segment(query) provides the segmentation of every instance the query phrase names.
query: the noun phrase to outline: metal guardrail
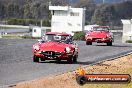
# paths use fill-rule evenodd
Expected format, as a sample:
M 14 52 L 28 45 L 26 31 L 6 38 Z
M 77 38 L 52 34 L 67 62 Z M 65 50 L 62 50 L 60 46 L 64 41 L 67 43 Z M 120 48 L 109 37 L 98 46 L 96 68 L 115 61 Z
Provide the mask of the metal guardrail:
M 110 32 L 123 32 L 123 30 L 110 30 Z
M 0 38 L 2 38 L 2 34 L 0 32 Z
M 15 28 L 24 28 L 29 29 L 31 27 L 29 26 L 17 25 L 6 25 L 0 24 L 0 27 L 4 27 Z M 110 30 L 110 32 L 123 32 L 123 30 Z M 42 29 L 51 29 L 51 27 L 42 27 Z
M 15 28 L 24 28 L 29 29 L 30 26 L 17 25 L 6 25 L 0 24 L 0 27 L 4 27 Z M 42 29 L 51 29 L 51 27 L 42 27 Z

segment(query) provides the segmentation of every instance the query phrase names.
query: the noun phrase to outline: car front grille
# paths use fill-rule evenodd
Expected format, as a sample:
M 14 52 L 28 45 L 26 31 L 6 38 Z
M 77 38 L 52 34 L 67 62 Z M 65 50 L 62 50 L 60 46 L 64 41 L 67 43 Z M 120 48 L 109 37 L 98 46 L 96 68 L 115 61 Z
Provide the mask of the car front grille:
M 93 38 L 93 40 L 98 40 L 102 38 L 100 38 Z
M 60 52 L 48 51 L 44 51 L 46 52 L 42 52 L 43 55 L 49 57 L 57 57 L 63 54 Z

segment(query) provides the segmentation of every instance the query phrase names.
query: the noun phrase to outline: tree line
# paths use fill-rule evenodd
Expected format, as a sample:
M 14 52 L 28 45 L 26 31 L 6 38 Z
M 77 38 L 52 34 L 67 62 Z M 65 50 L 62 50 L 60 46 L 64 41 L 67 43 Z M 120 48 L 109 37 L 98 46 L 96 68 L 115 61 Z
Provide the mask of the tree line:
M 125 1 L 121 3 L 111 4 L 106 3 L 104 4 L 97 4 L 92 0 L 82 0 L 75 6 L 78 7 L 85 7 L 86 9 L 86 24 L 92 24 L 107 25 L 113 26 L 116 25 L 122 25 L 121 23 L 121 19 L 131 19 L 132 17 L 132 1 Z
M 39 24 L 38 22 L 39 20 L 43 20 L 44 24 L 50 26 L 50 22 L 49 21 L 51 18 L 51 14 L 48 8 L 49 2 L 49 0 L 17 0 L 13 2 L 12 0 L 3 0 L 4 1 L 8 1 L 3 3 L 2 0 L 1 0 L 0 1 L 0 20 L 6 20 L 8 24 L 19 24 L 24 25 L 35 24 Z M 91 24 L 108 25 L 121 25 L 121 19 L 131 19 L 132 17 L 132 12 L 131 14 L 132 8 L 132 1 L 128 1 L 120 3 L 112 4 L 97 4 L 93 1 L 95 0 L 81 0 L 73 7 L 81 7 L 86 8 L 86 24 Z M 67 5 L 69 4 L 68 0 L 50 0 L 53 5 Z M 15 3 L 16 1 L 20 3 Z
M 43 19 L 41 18 L 45 19 L 48 18 L 49 14 L 48 6 L 44 3 L 36 2 L 35 3 L 31 0 L 26 0 L 24 5 L 22 5 L 22 6 L 16 3 L 11 2 L 7 3 L 4 4 L 0 3 L 0 17 L 1 19 L 8 18 L 23 18 L 38 19 Z

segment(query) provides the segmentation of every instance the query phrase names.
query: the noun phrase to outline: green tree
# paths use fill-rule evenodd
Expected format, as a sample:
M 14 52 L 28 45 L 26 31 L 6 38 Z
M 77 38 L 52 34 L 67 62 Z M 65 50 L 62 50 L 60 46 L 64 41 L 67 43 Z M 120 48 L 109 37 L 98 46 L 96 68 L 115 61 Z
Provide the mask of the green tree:
M 5 11 L 6 9 L 4 5 L 0 3 L 0 18 L 2 18 L 7 17 L 5 15 Z
M 31 6 L 32 0 L 26 0 L 26 4 L 24 6 L 24 18 L 34 18 L 32 17 L 32 13 L 31 10 L 32 12 Z
M 51 0 L 53 5 L 64 5 L 64 6 L 69 4 L 69 0 Z
M 111 23 L 114 19 L 115 21 L 115 11 L 113 6 L 103 5 L 102 6 L 96 9 L 92 18 L 92 23 L 95 23 L 101 25 L 111 25 Z
M 44 20 L 48 20 L 52 17 L 49 16 L 51 16 L 48 6 L 43 3 L 42 3 L 39 8 L 38 15 L 39 13 L 39 18 Z
M 94 0 L 80 0 L 80 2 L 77 2 L 79 3 L 75 6 L 77 7 L 86 8 L 86 23 L 90 24 L 91 20 L 92 17 L 96 8 L 96 4 L 95 4 Z
M 31 7 L 32 11 L 31 9 L 32 16 L 34 19 L 38 19 L 39 18 L 39 14 L 38 11 L 39 13 L 40 3 L 35 3 L 31 5 Z
M 19 5 L 11 2 L 12 3 L 8 3 L 6 7 L 6 14 L 5 14 L 7 18 L 19 18 L 20 16 L 20 12 L 19 14 L 20 10 L 19 7 L 20 9 Z

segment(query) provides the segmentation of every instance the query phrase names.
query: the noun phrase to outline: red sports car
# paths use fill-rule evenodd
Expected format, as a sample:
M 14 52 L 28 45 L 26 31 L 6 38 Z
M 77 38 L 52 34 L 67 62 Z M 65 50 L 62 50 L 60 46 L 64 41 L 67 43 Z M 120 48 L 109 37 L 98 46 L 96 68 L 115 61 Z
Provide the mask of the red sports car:
M 97 26 L 93 28 L 94 29 L 86 33 L 85 37 L 86 41 L 86 45 L 92 45 L 92 42 L 103 43 L 107 43 L 107 46 L 112 46 L 112 42 L 114 41 L 113 35 L 114 34 L 110 32 L 109 29 L 110 29 L 109 26 Z
M 72 40 L 72 36 L 70 34 L 57 32 L 49 32 L 47 33 L 46 33 L 38 43 L 34 44 L 32 49 L 33 51 L 34 57 L 33 55 L 33 60 L 34 62 L 38 62 L 48 60 L 56 60 L 58 62 L 62 61 L 60 60 L 65 60 L 70 63 L 76 62 L 77 61 L 78 53 L 78 45 L 73 41 Z

